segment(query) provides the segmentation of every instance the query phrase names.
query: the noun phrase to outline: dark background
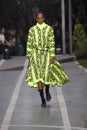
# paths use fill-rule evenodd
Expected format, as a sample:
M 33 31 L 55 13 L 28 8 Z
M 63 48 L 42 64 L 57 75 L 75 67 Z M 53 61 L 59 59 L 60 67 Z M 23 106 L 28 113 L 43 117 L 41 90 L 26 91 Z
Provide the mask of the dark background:
M 14 24 L 16 27 L 16 29 L 19 25 L 21 20 L 24 20 L 26 30 L 28 27 L 29 29 L 30 20 L 32 16 L 32 8 L 35 6 L 37 6 L 40 10 L 45 12 L 47 20 L 48 18 L 50 22 L 49 24 L 51 24 L 52 19 L 56 18 L 55 19 L 60 23 L 61 23 L 61 4 L 60 0 L 7 0 L 9 1 L 5 0 L 2 0 L 0 4 L 0 24 L 3 25 L 7 28 L 12 24 Z M 72 2 L 72 18 L 74 21 L 75 17 L 80 17 L 81 21 L 84 22 L 86 18 L 87 14 L 86 15 L 87 9 L 86 11 L 87 0 L 71 0 Z M 68 0 L 65 0 L 65 4 L 66 20 L 68 26 Z

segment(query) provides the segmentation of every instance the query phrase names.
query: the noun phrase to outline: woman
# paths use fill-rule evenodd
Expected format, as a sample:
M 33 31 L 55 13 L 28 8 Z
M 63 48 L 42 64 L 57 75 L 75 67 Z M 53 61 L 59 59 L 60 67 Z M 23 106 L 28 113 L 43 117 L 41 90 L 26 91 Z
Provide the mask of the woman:
M 2 27 L 0 29 L 0 51 L 2 55 L 3 53 L 3 58 L 6 59 L 7 59 L 11 58 L 10 53 L 11 47 L 12 47 L 11 43 L 7 41 L 4 34 L 5 34 L 5 29 L 6 28 Z
M 28 58 L 30 64 L 29 64 L 27 72 L 26 81 L 27 82 L 29 86 L 33 87 L 37 87 L 40 94 L 42 103 L 41 106 L 44 107 L 46 106 L 46 100 L 49 101 L 50 101 L 51 97 L 49 90 L 49 85 L 54 86 L 56 84 L 61 85 L 68 81 L 69 81 L 69 79 L 65 73 L 63 69 L 59 63 L 59 62 L 56 61 L 55 56 L 55 47 L 54 36 L 52 27 L 51 27 L 44 22 L 45 20 L 44 14 L 42 12 L 38 12 L 40 13 L 37 13 L 36 18 L 37 24 L 34 26 L 30 28 L 28 36 L 27 47 L 26 57 Z M 45 101 L 43 90 L 44 85 L 46 87 L 45 92 L 46 90 L 46 99 Z
M 82 24 L 81 24 L 79 19 L 77 17 L 76 19 L 73 32 L 73 36 L 74 46 L 74 50 L 78 50 L 79 52 L 79 48 L 80 44 L 87 43 L 87 37 L 84 29 Z

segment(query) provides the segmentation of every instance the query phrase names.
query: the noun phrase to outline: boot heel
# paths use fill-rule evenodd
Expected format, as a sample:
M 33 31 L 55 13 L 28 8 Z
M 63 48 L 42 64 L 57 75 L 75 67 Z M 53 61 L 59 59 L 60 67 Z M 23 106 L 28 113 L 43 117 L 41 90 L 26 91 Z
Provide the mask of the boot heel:
M 38 91 L 40 92 L 39 93 L 41 98 L 41 103 L 42 101 L 41 107 L 46 107 L 46 101 L 45 101 L 43 89 L 42 89 Z

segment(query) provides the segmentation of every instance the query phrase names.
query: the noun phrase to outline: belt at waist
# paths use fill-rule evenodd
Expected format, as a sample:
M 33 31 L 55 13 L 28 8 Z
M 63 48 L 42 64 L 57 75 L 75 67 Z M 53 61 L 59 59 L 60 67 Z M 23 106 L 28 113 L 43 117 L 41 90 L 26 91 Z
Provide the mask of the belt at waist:
M 42 49 L 43 48 L 32 46 L 27 46 L 30 48 L 42 51 L 49 51 L 50 47 L 46 47 Z

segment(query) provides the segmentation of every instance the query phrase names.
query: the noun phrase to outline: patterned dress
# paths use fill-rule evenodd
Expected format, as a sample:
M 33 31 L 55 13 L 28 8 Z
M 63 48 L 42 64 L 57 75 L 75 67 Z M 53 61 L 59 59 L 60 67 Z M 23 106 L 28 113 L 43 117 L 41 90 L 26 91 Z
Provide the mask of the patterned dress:
M 75 24 L 73 34 L 73 40 L 78 42 L 77 43 L 77 44 L 82 43 L 83 43 L 83 42 L 87 44 L 87 37 L 84 29 L 82 25 L 83 24 L 77 23 L 79 24 Z
M 44 84 L 48 84 L 52 86 L 55 86 L 56 84 L 61 85 L 67 82 L 69 79 L 61 65 L 55 58 L 54 63 L 51 64 L 50 61 L 50 57 L 55 57 L 55 48 L 54 35 L 52 27 L 44 23 L 40 25 L 40 24 L 37 23 L 37 24 L 29 29 L 28 39 L 27 44 L 26 56 L 29 60 L 29 64 L 27 69 L 26 80 L 27 84 L 32 87 L 37 87 L 38 82 L 40 81 L 44 83 Z

